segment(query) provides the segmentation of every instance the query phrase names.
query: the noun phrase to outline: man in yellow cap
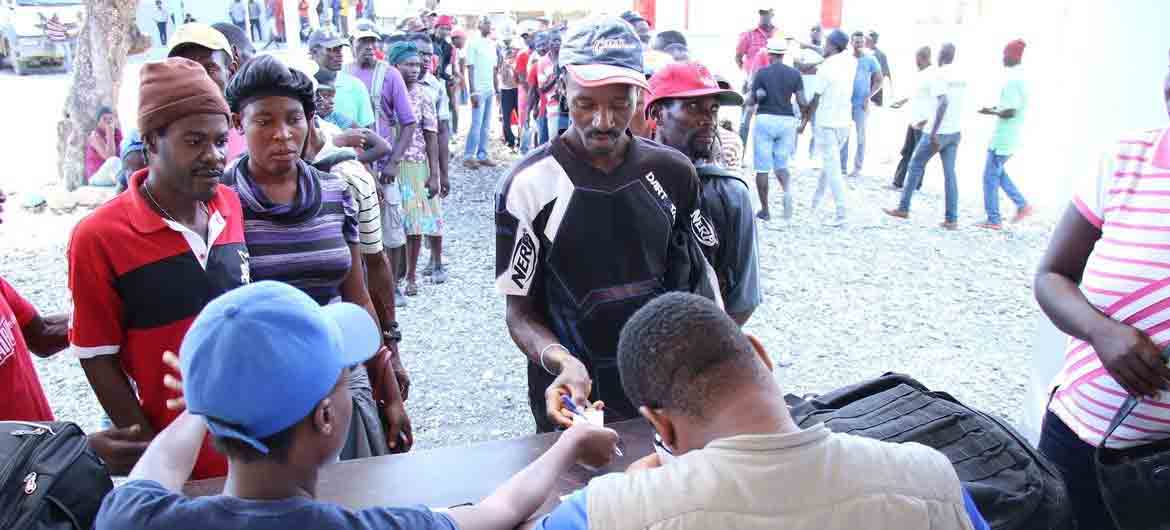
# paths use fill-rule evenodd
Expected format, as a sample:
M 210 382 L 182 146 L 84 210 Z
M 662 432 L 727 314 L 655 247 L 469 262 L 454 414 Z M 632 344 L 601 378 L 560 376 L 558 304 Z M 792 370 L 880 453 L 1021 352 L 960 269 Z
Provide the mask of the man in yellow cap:
M 240 64 L 234 55 L 231 43 L 223 33 L 208 24 L 193 22 L 181 25 L 171 39 L 171 47 L 167 57 L 182 57 L 200 64 L 219 88 L 222 94 L 232 76 L 234 76 Z M 247 151 L 246 141 L 241 131 L 235 127 L 229 127 L 226 158 L 229 164 Z
M 231 44 L 223 34 L 211 26 L 203 23 L 186 23 L 179 27 L 172 38 L 168 57 L 183 57 L 201 64 L 212 79 L 223 90 L 238 68 L 238 64 L 233 54 Z

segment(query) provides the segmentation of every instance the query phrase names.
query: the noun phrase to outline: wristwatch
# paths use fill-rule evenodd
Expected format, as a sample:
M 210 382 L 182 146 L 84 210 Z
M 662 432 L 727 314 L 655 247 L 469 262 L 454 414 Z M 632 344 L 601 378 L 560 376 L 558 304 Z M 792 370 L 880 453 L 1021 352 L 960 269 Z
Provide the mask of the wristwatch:
M 396 343 L 400 343 L 402 339 L 402 335 L 399 329 L 399 325 L 396 321 L 392 321 L 387 324 L 387 328 L 382 332 L 384 343 L 388 344 L 392 342 Z

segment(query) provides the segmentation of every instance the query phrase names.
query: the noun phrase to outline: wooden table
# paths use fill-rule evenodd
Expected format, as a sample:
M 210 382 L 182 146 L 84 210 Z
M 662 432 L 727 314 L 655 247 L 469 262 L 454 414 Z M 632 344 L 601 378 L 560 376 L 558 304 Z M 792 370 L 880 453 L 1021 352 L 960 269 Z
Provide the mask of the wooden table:
M 382 506 L 424 505 L 435 509 L 481 501 L 512 476 L 537 458 L 556 441 L 558 434 L 538 434 L 515 439 L 480 443 L 468 446 L 443 448 L 342 462 L 325 467 L 320 474 L 317 492 L 319 500 L 332 502 L 355 509 Z M 540 511 L 547 512 L 557 505 L 560 497 L 583 487 L 590 479 L 603 474 L 623 470 L 634 461 L 653 452 L 652 442 L 653 431 L 648 422 L 640 419 L 610 424 L 621 436 L 620 447 L 624 454 L 604 469 L 591 471 L 577 465 L 562 475 Z M 224 478 L 188 482 L 183 489 L 190 496 L 218 495 L 222 490 Z

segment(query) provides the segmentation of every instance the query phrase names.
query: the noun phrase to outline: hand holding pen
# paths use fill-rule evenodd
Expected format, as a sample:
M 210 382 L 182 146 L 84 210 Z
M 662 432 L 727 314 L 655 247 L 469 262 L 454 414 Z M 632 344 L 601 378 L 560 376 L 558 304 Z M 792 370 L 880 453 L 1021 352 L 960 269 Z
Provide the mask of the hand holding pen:
M 603 410 L 599 407 L 590 408 L 583 411 L 566 395 L 562 395 L 561 400 L 564 407 L 575 420 L 575 422 L 579 421 L 599 427 L 604 427 Z M 624 453 L 615 444 L 614 453 L 619 457 L 624 457 Z

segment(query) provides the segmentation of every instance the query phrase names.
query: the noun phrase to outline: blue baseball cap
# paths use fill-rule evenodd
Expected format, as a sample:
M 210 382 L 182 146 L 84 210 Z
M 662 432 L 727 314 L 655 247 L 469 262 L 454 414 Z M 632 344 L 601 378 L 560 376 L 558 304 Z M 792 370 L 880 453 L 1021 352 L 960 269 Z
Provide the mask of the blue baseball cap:
M 285 430 L 302 420 L 332 391 L 345 368 L 364 362 L 376 353 L 381 343 L 377 325 L 364 309 L 354 304 L 342 303 L 320 306 L 310 297 L 294 287 L 280 282 L 262 281 L 232 290 L 209 303 L 197 317 L 182 341 L 180 355 L 184 392 L 189 412 L 204 416 L 213 436 L 240 440 L 266 455 L 270 451 L 260 440 Z

